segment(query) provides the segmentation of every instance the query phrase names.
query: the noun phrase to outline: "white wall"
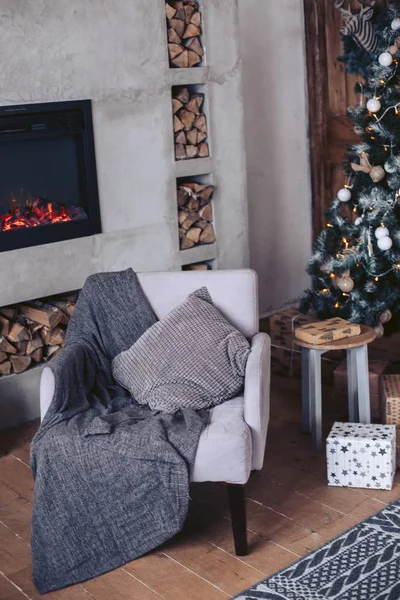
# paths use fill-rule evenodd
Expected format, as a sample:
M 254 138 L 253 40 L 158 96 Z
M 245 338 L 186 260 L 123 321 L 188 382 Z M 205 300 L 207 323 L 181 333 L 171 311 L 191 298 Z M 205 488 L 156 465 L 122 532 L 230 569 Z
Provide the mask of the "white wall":
M 243 74 L 248 187 L 251 265 L 258 273 L 260 281 L 260 309 L 262 313 L 270 312 L 294 301 L 310 281 L 304 270 L 311 251 L 311 195 L 308 156 L 306 83 L 303 14 L 303 2 L 299 0 L 239 0 L 240 41 L 243 64 Z

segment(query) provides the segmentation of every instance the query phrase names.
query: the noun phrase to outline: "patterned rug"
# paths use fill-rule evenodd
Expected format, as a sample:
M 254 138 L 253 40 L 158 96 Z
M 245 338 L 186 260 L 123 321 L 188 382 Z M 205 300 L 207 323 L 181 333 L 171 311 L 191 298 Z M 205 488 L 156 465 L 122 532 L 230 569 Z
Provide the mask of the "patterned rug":
M 235 600 L 324 600 L 328 599 L 343 600 L 400 600 L 400 500 L 335 538 L 319 549 L 313 552 L 237 596 Z

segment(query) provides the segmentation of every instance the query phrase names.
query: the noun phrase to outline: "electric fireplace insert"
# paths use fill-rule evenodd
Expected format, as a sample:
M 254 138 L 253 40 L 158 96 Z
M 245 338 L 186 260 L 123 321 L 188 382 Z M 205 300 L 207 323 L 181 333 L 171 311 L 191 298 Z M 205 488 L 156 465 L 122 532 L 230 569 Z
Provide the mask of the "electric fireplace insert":
M 91 104 L 91 100 L 73 101 L 0 107 L 0 251 L 4 251 L 93 235 L 101 231 Z

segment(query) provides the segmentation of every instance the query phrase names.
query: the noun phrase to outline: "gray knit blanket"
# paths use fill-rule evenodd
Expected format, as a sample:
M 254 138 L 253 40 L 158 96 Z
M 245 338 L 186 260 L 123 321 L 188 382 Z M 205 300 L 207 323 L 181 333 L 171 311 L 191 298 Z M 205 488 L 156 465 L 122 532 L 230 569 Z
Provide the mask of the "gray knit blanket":
M 99 274 L 89 277 L 84 286 L 68 329 L 65 348 L 49 365 L 55 376 L 55 394 L 51 405 L 32 443 L 31 465 L 35 481 L 32 532 L 33 579 L 39 592 L 44 593 L 86 580 L 118 567 L 148 552 L 180 531 L 187 515 L 189 479 L 200 435 L 207 415 L 186 408 L 173 414 L 158 413 L 138 404 L 112 379 L 111 362 L 116 355 L 130 347 L 157 319 L 132 269 L 123 272 Z

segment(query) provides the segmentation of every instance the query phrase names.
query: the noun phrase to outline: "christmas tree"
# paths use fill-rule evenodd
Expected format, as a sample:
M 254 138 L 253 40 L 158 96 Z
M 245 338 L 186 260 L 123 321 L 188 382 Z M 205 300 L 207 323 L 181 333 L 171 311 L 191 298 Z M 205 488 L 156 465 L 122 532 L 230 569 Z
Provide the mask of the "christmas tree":
M 312 276 L 313 288 L 304 293 L 301 304 L 303 312 L 314 309 L 320 318 L 339 316 L 353 322 L 362 323 L 375 327 L 378 334 L 383 334 L 383 323 L 387 322 L 395 315 L 400 316 L 400 1 L 390 2 L 388 8 L 373 8 L 373 3 L 360 2 L 362 7 L 356 14 L 342 7 L 344 1 L 336 0 L 336 6 L 342 11 L 344 19 L 343 37 L 345 53 L 342 58 L 348 70 L 362 75 L 364 82 L 356 84 L 356 91 L 360 96 L 360 104 L 347 110 L 361 141 L 347 149 L 343 165 L 344 173 L 343 188 L 339 190 L 326 213 L 326 227 L 318 237 L 307 271 Z M 352 18 L 364 19 L 366 48 L 351 33 L 350 22 Z

